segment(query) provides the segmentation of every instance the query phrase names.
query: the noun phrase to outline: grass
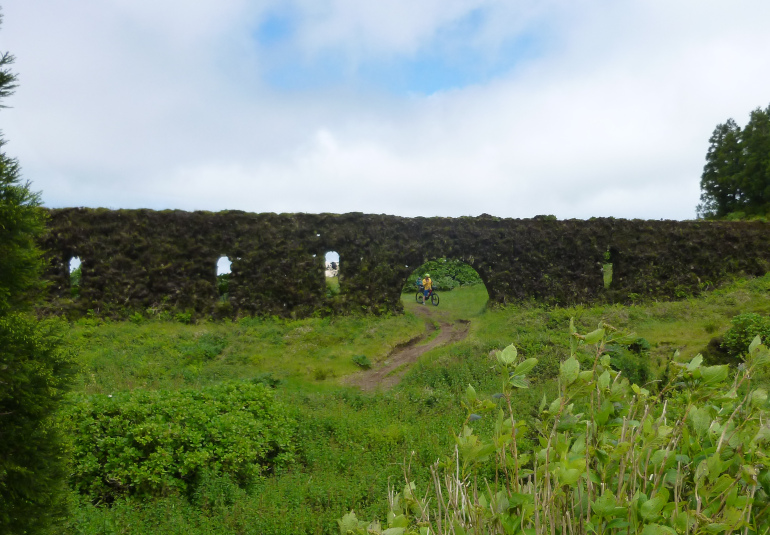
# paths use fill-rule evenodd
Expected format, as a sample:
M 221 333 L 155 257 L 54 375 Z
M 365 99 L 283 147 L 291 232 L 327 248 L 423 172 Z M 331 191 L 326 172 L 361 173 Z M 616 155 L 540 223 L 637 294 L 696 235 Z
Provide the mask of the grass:
M 322 381 L 349 374 L 359 370 L 352 357 L 363 354 L 373 361 L 385 355 L 395 347 L 423 331 L 423 322 L 412 315 L 381 318 L 368 317 L 316 318 L 294 321 L 276 319 L 244 318 L 235 322 L 214 322 L 190 325 L 169 321 L 151 320 L 138 324 L 127 322 L 103 322 L 93 319 L 83 319 L 73 323 L 65 342 L 77 352 L 82 371 L 77 388 L 86 393 L 106 393 L 137 388 L 154 389 L 170 389 L 209 384 L 225 380 L 251 379 L 261 374 L 271 373 L 278 379 L 296 382 Z
M 431 312 L 436 318 L 446 321 L 452 321 L 460 319 L 470 320 L 481 316 L 486 310 L 488 299 L 488 292 L 483 284 L 460 287 L 448 292 L 438 292 L 440 299 L 439 306 L 423 305 L 430 308 Z M 424 306 L 415 301 L 415 292 L 402 294 L 402 303 L 406 312 L 414 313 L 417 308 Z
M 73 324 L 66 342 L 79 353 L 82 370 L 77 389 L 95 395 L 136 388 L 181 388 L 229 380 L 252 380 L 266 373 L 282 381 L 275 394 L 296 422 L 299 461 L 294 467 L 261 480 L 254 488 L 242 489 L 225 480 L 209 481 L 197 495 L 118 500 L 111 508 L 79 502 L 69 532 L 87 534 L 103 533 L 338 533 L 335 520 L 354 507 L 360 518 L 385 518 L 387 478 L 399 483 L 405 460 L 411 460 L 415 481 L 419 482 L 428 476 L 423 468 L 450 451 L 463 416 L 457 400 L 471 382 L 482 397 L 499 391 L 491 351 L 515 343 L 522 357 L 536 357 L 541 362 L 532 370 L 533 388 L 518 393 L 513 411 L 527 419 L 545 391 L 553 399 L 559 363 L 569 354 L 567 329 L 571 316 L 583 331 L 594 328 L 600 320 L 636 333 L 650 342 L 649 362 L 652 375 L 661 371 L 677 349 L 685 360 L 702 350 L 712 337 L 725 333 L 734 315 L 745 312 L 770 313 L 770 277 L 738 281 L 698 298 L 624 306 L 613 305 L 552 308 L 532 304 L 499 308 L 487 307 L 487 292 L 482 284 L 441 293 L 440 307 L 429 307 L 439 321 L 471 320 L 471 326 L 466 340 L 426 352 L 393 391 L 369 394 L 337 385 L 336 379 L 359 370 L 352 357 L 362 354 L 374 362 L 397 345 L 424 331 L 424 319 L 414 314 L 418 306 L 412 293 L 402 295 L 406 314 L 399 317 L 352 317 L 290 321 L 248 318 L 233 322 L 187 325 L 161 321 L 106 323 L 87 318 Z M 482 436 L 493 425 L 485 419 L 475 423 Z
M 327 291 L 327 295 L 330 297 L 340 294 L 340 289 L 339 278 L 336 276 L 333 277 L 326 277 L 325 279 Z

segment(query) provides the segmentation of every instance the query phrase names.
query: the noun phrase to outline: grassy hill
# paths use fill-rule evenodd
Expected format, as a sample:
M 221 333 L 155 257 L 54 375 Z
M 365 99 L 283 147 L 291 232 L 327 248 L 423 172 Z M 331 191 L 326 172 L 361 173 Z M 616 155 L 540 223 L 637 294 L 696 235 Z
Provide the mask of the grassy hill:
M 581 330 L 591 330 L 601 321 L 634 333 L 637 343 L 613 352 L 612 365 L 652 389 L 677 351 L 679 360 L 689 360 L 730 327 L 734 315 L 750 312 L 770 314 L 770 277 L 738 281 L 697 298 L 623 306 L 548 308 L 535 303 L 488 310 L 483 284 L 441 293 L 441 306 L 429 309 L 436 319 L 471 321 L 469 334 L 465 341 L 427 351 L 393 390 L 368 394 L 340 385 L 341 379 L 360 370 L 353 358 L 362 355 L 376 365 L 398 345 L 415 337 L 426 328 L 411 294 L 404 294 L 405 316 L 321 318 L 293 321 L 255 318 L 190 325 L 157 319 L 112 323 L 89 317 L 71 324 L 66 342 L 78 355 L 82 371 L 63 420 L 73 436 L 93 437 L 73 444 L 73 480 L 80 484 L 95 473 L 98 455 L 83 450 L 91 446 L 105 450 L 121 447 L 121 455 L 104 462 L 101 494 L 72 493 L 76 506 L 70 532 L 87 534 L 202 533 L 339 533 L 335 520 L 353 508 L 361 518 L 386 517 L 388 481 L 398 486 L 407 470 L 418 484 L 428 479 L 427 466 L 450 451 L 464 417 L 456 403 L 471 382 L 482 397 L 499 390 L 490 352 L 514 343 L 522 356 L 539 358 L 539 364 L 531 371 L 532 387 L 518 394 L 513 408 L 521 419 L 531 418 L 544 392 L 553 395 L 560 363 L 569 355 L 568 325 L 571 317 Z M 212 441 L 228 451 L 214 453 L 183 476 L 183 487 L 131 485 L 125 454 L 141 460 L 150 444 L 172 442 L 158 415 L 141 408 L 149 390 L 156 406 L 177 407 L 177 419 L 193 411 L 192 399 L 222 399 L 217 387 L 240 384 L 265 386 L 270 399 L 260 410 L 272 420 L 285 417 L 291 439 L 271 458 L 268 450 L 258 474 L 247 477 L 221 459 L 244 448 L 203 425 L 199 438 L 201 451 Z M 109 426 L 120 417 L 127 427 L 121 438 L 109 437 Z M 164 453 L 169 458 L 182 448 L 194 453 L 189 437 Z M 475 428 L 481 434 L 491 431 L 492 421 L 481 420 Z M 143 474 L 151 480 L 159 463 L 157 455 Z M 159 435 L 141 434 L 153 425 Z M 81 419 L 87 405 L 92 420 Z M 233 393 L 226 403 L 241 403 Z M 131 451 L 121 443 L 132 439 Z

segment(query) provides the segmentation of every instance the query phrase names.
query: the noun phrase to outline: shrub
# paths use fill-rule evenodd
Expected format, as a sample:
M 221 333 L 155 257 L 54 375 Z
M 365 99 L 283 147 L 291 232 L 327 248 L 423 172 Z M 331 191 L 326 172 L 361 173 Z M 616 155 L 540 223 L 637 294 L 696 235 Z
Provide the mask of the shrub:
M 283 382 L 283 380 L 279 378 L 274 376 L 273 372 L 264 372 L 257 375 L 250 381 L 255 384 L 260 384 L 269 388 L 274 389 L 281 385 Z
M 611 368 L 607 345 L 628 342 L 610 326 L 601 324 L 598 329 L 584 335 L 571 328 L 570 357 L 560 364 L 558 397 L 549 401 L 544 395 L 531 430 L 524 421 L 516 421 L 510 407 L 518 389 L 528 388 L 527 374 L 538 362 L 533 357 L 522 361 L 513 345 L 496 354 L 502 392 L 484 400 L 469 384 L 461 402 L 466 415 L 453 454 L 431 466 L 432 488 L 425 494 L 419 493 L 405 466 L 406 483 L 402 492 L 390 491 L 386 532 L 408 535 L 429 535 L 438 533 L 571 534 L 657 534 L 734 532 L 767 533 L 770 529 L 770 456 L 765 452 L 770 439 L 768 392 L 751 384 L 750 377 L 770 363 L 770 350 L 756 337 L 749 347 L 745 365 L 731 378 L 728 366 L 703 366 L 700 354 L 687 363 L 673 363 L 672 379 L 655 395 L 623 378 Z M 353 511 L 338 520 L 340 534 L 383 533 L 380 522 L 359 521 Z M 471 424 L 491 412 L 494 425 L 491 438 L 485 439 L 475 434 Z M 591 369 L 582 369 L 576 356 L 578 345 L 593 347 L 594 360 Z M 522 438 L 534 431 L 539 443 L 526 449 Z
M 353 362 L 359 366 L 364 369 L 370 369 L 372 365 L 371 361 L 364 355 L 356 355 L 352 357 Z
M 722 346 L 730 356 L 736 357 L 745 353 L 752 340 L 758 335 L 764 340 L 770 340 L 770 319 L 755 313 L 747 313 L 738 315 L 732 318 L 732 326 L 725 334 L 723 339 Z
M 208 361 L 212 360 L 223 352 L 227 345 L 225 338 L 209 333 L 204 333 L 191 343 L 184 345 L 181 349 L 183 356 L 188 359 L 196 361 Z
M 292 462 L 294 449 L 292 421 L 284 415 L 284 409 L 274 401 L 272 392 L 262 385 L 243 383 L 227 383 L 198 390 L 158 391 L 149 392 L 140 390 L 112 395 L 75 396 L 64 414 L 65 424 L 73 438 L 72 485 L 77 491 L 96 500 L 110 501 L 120 495 L 165 495 L 169 493 L 193 491 L 205 469 L 212 476 L 225 474 L 244 487 L 268 471 Z
M 649 351 L 651 346 L 647 340 L 641 337 L 635 339 L 628 345 L 616 344 L 609 344 L 605 347 L 605 351 L 610 357 L 611 366 L 622 373 L 622 375 L 632 383 L 643 385 L 647 383 L 651 376 L 649 366 Z

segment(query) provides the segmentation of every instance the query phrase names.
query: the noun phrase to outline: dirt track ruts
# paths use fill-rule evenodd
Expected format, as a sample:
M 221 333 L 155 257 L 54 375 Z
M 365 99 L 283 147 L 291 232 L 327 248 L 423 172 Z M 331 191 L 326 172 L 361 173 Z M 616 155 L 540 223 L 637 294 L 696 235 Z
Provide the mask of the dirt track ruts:
M 346 384 L 359 387 L 363 390 L 388 389 L 398 384 L 409 367 L 413 363 L 424 353 L 436 347 L 462 340 L 467 336 L 470 322 L 466 320 L 458 320 L 452 323 L 439 319 L 439 332 L 437 336 L 425 344 L 421 344 L 436 329 L 431 318 L 431 309 L 423 308 L 418 308 L 416 314 L 426 317 L 426 331 L 404 344 L 398 346 L 376 367 L 349 377 L 342 381 Z

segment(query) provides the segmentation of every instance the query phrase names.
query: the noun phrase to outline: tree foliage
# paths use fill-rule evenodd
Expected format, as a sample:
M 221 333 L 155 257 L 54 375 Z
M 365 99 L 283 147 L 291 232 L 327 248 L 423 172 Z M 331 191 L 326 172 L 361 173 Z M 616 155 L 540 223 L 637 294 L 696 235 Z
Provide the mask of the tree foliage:
M 743 129 L 732 119 L 728 119 L 724 124 L 717 125 L 709 141 L 710 145 L 706 157 L 706 163 L 701 179 L 701 201 L 697 209 L 699 217 L 722 218 L 732 215 L 765 215 L 770 209 L 770 105 L 765 109 L 758 108 L 751 112 L 749 121 Z
M 61 444 L 52 416 L 69 381 L 72 360 L 61 348 L 56 322 L 38 322 L 27 314 L 41 286 L 42 255 L 35 244 L 46 223 L 38 194 L 31 191 L 29 184 L 21 181 L 19 162 L 2 152 L 4 142 L 0 136 L 0 533 L 43 533 L 63 512 L 61 496 L 63 470 Z M 15 58 L 4 52 L 0 57 L 0 99 L 9 96 L 15 88 L 16 76 L 9 68 Z

